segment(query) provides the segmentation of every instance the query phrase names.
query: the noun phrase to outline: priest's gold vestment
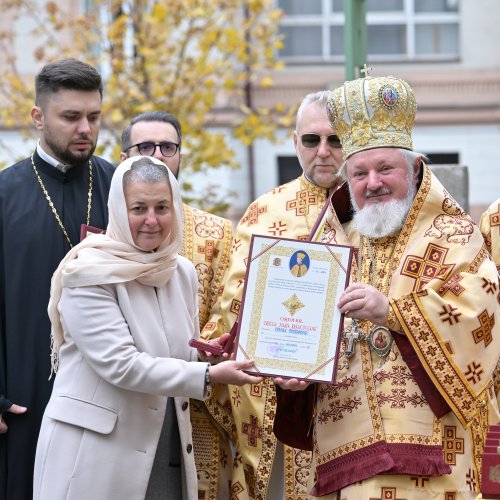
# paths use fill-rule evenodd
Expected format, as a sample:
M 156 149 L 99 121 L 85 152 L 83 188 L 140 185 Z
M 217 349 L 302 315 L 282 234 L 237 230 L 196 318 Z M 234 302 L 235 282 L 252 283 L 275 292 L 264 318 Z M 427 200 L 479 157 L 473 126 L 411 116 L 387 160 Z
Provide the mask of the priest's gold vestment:
M 479 226 L 485 240 L 488 250 L 492 256 L 497 268 L 500 273 L 500 199 L 498 199 L 489 206 L 487 210 L 483 213 L 479 222 Z
M 226 275 L 228 270 L 232 237 L 232 226 L 231 221 L 183 204 L 183 245 L 182 254 L 190 260 L 196 268 L 198 277 L 198 292 L 200 331 L 204 327 L 211 313 L 217 314 L 220 310 L 220 301 Z M 230 437 L 209 414 L 204 402 L 190 399 L 190 413 L 193 431 L 193 446 L 198 477 L 198 493 L 201 500 L 227 500 L 232 467 L 232 454 L 230 446 Z
M 500 199 L 495 200 L 482 215 L 479 222 L 479 226 L 487 247 L 496 265 L 497 269 L 500 274 Z M 497 401 L 500 401 L 500 359 L 494 374 L 495 391 L 497 396 Z
M 252 234 L 307 240 L 310 233 L 326 201 L 327 190 L 314 185 L 302 176 L 261 196 L 249 206 L 239 223 L 233 242 L 230 269 L 222 300 L 222 316 L 212 316 L 202 336 L 216 336 L 229 331 L 238 316 L 240 309 L 250 242 Z M 273 424 L 276 402 L 274 383 L 269 379 L 265 379 L 261 384 L 241 387 L 229 386 L 229 395 L 221 396 L 211 411 L 221 424 L 234 434 L 237 442 L 237 452 L 233 474 L 230 499 L 235 500 L 257 499 L 266 500 L 276 447 L 276 439 L 273 433 Z M 286 500 L 301 500 L 307 498 L 307 485 L 311 456 L 309 452 L 285 447 L 285 464 L 275 464 L 280 467 L 284 466 L 285 496 Z

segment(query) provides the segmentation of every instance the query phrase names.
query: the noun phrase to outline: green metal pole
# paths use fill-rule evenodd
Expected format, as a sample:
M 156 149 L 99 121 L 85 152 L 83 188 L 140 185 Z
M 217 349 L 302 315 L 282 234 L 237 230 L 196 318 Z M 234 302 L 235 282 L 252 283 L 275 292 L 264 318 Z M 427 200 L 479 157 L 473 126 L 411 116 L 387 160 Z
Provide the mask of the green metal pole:
M 345 76 L 346 80 L 353 80 L 367 74 L 362 75 L 361 71 L 364 67 L 367 61 L 367 39 L 366 16 L 366 0 L 344 0 L 344 14 L 345 18 L 344 31 L 345 59 Z

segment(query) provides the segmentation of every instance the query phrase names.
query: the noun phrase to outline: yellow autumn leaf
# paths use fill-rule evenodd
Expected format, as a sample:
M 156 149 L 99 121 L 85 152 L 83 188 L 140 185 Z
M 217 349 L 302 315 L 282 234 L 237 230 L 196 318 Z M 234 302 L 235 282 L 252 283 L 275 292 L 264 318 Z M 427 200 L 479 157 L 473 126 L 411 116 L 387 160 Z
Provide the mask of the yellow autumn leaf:
M 268 76 L 265 77 L 260 80 L 260 87 L 263 88 L 267 88 L 272 87 L 273 83 L 274 83 L 272 78 Z
M 109 120 L 112 122 L 116 123 L 121 121 L 122 119 L 122 111 L 120 108 L 116 108 L 116 107 L 110 111 L 109 116 Z
M 167 7 L 165 3 L 160 2 L 156 2 L 153 6 L 152 13 L 151 12 L 152 17 L 159 19 L 163 19 L 166 17 L 167 13 Z

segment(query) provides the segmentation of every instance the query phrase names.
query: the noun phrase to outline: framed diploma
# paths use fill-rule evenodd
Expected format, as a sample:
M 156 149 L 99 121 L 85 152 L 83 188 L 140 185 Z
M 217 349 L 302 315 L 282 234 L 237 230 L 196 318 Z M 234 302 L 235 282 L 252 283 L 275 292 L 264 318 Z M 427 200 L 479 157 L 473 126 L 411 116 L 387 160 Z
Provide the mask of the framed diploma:
M 260 375 L 302 379 L 334 384 L 337 365 L 343 319 L 336 305 L 340 295 L 347 286 L 354 249 L 348 246 L 341 246 L 281 238 L 253 235 L 247 265 L 247 272 L 239 325 L 236 359 L 255 359 L 255 367 L 248 372 Z

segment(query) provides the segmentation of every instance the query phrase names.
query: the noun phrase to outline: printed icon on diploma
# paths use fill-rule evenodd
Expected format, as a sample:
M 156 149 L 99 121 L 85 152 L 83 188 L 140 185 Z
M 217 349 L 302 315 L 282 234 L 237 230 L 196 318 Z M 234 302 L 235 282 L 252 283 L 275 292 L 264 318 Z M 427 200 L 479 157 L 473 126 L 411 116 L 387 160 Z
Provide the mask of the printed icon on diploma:
M 255 359 L 255 367 L 248 372 L 264 375 L 303 379 L 334 383 L 341 336 L 342 317 L 336 305 L 340 295 L 347 286 L 353 254 L 353 247 L 254 235 L 252 237 L 239 324 L 236 359 Z
M 298 251 L 293 253 L 290 259 L 290 270 L 293 276 L 297 277 L 301 277 L 305 275 L 309 269 L 310 261 L 309 257 L 307 253 L 303 251 Z

